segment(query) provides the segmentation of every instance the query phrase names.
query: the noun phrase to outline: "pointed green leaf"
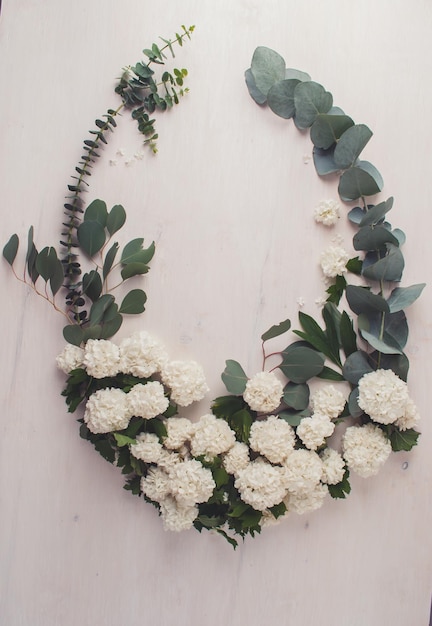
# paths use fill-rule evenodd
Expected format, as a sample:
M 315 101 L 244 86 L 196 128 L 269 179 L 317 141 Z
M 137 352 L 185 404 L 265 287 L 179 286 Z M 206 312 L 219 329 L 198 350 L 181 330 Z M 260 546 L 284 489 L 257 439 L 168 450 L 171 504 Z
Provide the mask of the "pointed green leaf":
M 242 367 L 237 361 L 233 360 L 226 360 L 226 367 L 221 377 L 229 393 L 236 395 L 241 395 L 245 391 L 246 385 L 248 379 Z
M 368 288 L 352 285 L 348 285 L 346 289 L 346 297 L 351 310 L 358 315 L 361 313 L 367 314 L 379 311 L 389 312 L 389 306 L 386 300 L 380 296 L 371 292 Z
M 90 319 L 91 325 L 96 325 L 100 323 L 103 319 L 104 315 L 107 310 L 114 302 L 114 297 L 111 295 L 105 294 L 95 301 L 92 306 L 90 312 Z
M 235 432 L 237 440 L 242 442 L 247 443 L 249 438 L 251 426 L 253 421 L 251 413 L 246 409 L 241 409 L 232 415 L 228 422 L 231 429 Z
M 120 307 L 119 312 L 125 314 L 138 314 L 143 312 L 145 308 L 145 304 L 147 297 L 144 291 L 140 289 L 134 289 L 129 292 L 125 297 L 122 302 Z
M 299 320 L 304 331 L 305 332 L 297 331 L 293 332 L 309 343 L 320 352 L 324 354 L 334 362 L 340 364 L 338 351 L 338 347 L 330 341 L 326 334 L 312 317 L 302 312 L 299 312 Z
M 352 353 L 357 351 L 357 343 L 356 345 L 357 336 L 353 328 L 353 322 L 344 310 L 341 316 L 340 327 L 340 332 L 342 347 L 347 358 Z
M 114 205 L 107 216 L 106 227 L 110 235 L 111 236 L 120 229 L 121 229 L 124 224 L 126 220 L 126 214 L 125 210 L 122 205 Z
M 403 255 L 399 247 L 390 243 L 386 243 L 387 253 L 385 257 L 370 265 L 363 267 L 363 277 L 378 281 L 382 281 L 397 282 L 401 280 L 404 267 L 404 260 Z
M 373 135 L 372 131 L 365 124 L 359 124 L 350 127 L 343 133 L 339 140 L 335 149 L 334 157 L 336 163 L 340 169 L 346 169 L 352 166 L 357 160 L 363 149 Z
M 322 370 L 317 376 L 318 378 L 337 382 L 341 382 L 345 380 L 345 378 L 338 372 L 330 367 L 324 366 Z
M 80 247 L 87 255 L 91 257 L 101 250 L 101 249 L 105 243 L 106 236 L 104 227 L 97 221 L 84 221 L 77 227 L 77 236 Z
M 56 258 L 55 264 L 52 275 L 49 280 L 50 284 L 50 289 L 54 297 L 56 294 L 63 285 L 64 279 L 64 269 L 63 265 L 60 260 Z
M 288 319 L 278 324 L 273 326 L 261 336 L 262 341 L 264 342 L 272 338 L 274 338 L 283 334 L 289 330 L 291 326 L 291 321 Z
M 123 434 L 117 433 L 113 433 L 116 443 L 118 447 L 123 447 L 128 445 L 132 445 L 136 443 L 136 439 L 127 436 Z
M 82 292 L 86 295 L 94 302 L 100 297 L 102 290 L 102 280 L 97 270 L 91 270 L 90 272 L 83 275 L 82 286 Z
M 359 230 L 353 238 L 353 246 L 355 250 L 371 251 L 384 249 L 386 243 L 391 243 L 397 246 L 399 245 L 398 239 L 387 229 L 382 226 L 363 226 Z
M 119 249 L 119 245 L 116 241 L 111 247 L 107 253 L 104 260 L 103 267 L 103 277 L 105 281 L 105 279 L 111 270 L 114 261 L 118 250 Z
M 402 288 L 395 288 L 391 293 L 387 301 L 389 306 L 390 312 L 392 313 L 400 311 L 406 308 L 416 301 L 421 294 L 425 286 L 425 283 L 421 283 Z
M 13 234 L 3 249 L 3 256 L 9 264 L 12 266 L 16 257 L 18 251 L 19 243 L 19 239 L 17 235 Z
M 362 227 L 367 225 L 376 224 L 382 220 L 388 211 L 390 211 L 393 205 L 393 197 L 390 197 L 389 199 L 374 206 L 363 214 L 363 216 L 360 222 L 360 226 Z

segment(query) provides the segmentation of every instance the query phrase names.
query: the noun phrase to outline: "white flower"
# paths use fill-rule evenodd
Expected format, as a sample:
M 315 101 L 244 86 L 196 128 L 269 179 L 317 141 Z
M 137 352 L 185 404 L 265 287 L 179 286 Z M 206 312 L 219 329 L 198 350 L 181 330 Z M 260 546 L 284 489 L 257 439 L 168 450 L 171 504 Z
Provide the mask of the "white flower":
M 250 461 L 249 454 L 249 450 L 248 446 L 244 443 L 236 441 L 233 446 L 223 457 L 223 465 L 226 471 L 231 474 L 236 475 L 240 470 L 246 468 Z
M 318 306 L 319 308 L 323 308 L 327 301 L 326 297 L 323 296 L 318 298 L 314 301 L 317 307 Z
M 203 466 L 199 461 L 193 459 L 176 464 L 167 471 L 171 482 L 171 492 L 174 496 L 179 504 L 183 506 L 192 506 L 197 503 L 205 502 L 212 496 L 215 485 L 211 471 Z
M 314 410 L 314 412 L 326 415 L 330 418 L 336 418 L 341 414 L 345 406 L 346 401 L 344 395 L 332 385 L 327 385 L 316 390 L 312 395 L 311 400 L 311 404 Z
M 201 366 L 197 363 L 193 361 L 173 361 L 163 366 L 161 373 L 162 380 L 171 390 L 171 399 L 179 405 L 184 407 L 189 406 L 192 402 L 201 400 L 209 390 L 205 380 L 204 372 Z
M 268 413 L 278 408 L 283 394 L 283 385 L 273 372 L 260 372 L 250 379 L 247 382 L 243 397 L 252 410 L 264 413 Z
M 165 531 L 166 530 L 178 532 L 192 528 L 194 521 L 198 515 L 198 506 L 187 506 L 179 505 L 174 498 L 169 496 L 160 502 L 160 510 Z
M 317 222 L 322 223 L 326 226 L 332 226 L 337 222 L 340 217 L 340 206 L 338 202 L 334 200 L 329 200 L 325 201 L 321 201 L 315 209 L 314 212 L 314 217 Z
M 325 439 L 333 434 L 335 426 L 328 416 L 317 413 L 315 413 L 310 417 L 306 417 L 302 419 L 296 430 L 297 436 L 301 439 L 305 446 L 311 450 L 315 450 L 325 443 Z
M 129 445 L 130 451 L 133 456 L 147 463 L 158 463 L 162 451 L 162 447 L 156 434 L 150 433 L 140 433 L 136 438 L 137 443 Z
M 298 493 L 313 490 L 320 480 L 322 475 L 322 462 L 319 456 L 314 452 L 309 450 L 299 449 L 292 452 L 288 457 L 284 465 L 286 485 L 288 490 L 292 493 Z
M 121 157 L 125 155 L 125 149 L 123 148 L 119 148 L 116 153 L 116 155 Z
M 145 419 L 151 419 L 163 413 L 169 407 L 169 401 L 164 394 L 164 388 L 162 384 L 156 381 L 152 381 L 145 384 L 140 383 L 133 386 L 127 395 L 130 414 L 132 416 L 141 417 Z
M 108 340 L 103 340 L 89 339 L 85 346 L 83 363 L 88 374 L 93 377 L 99 379 L 106 377 L 114 376 L 119 373 L 119 350 L 118 346 Z
M 404 416 L 406 408 L 409 398 L 407 384 L 403 381 L 391 370 L 378 369 L 378 370 L 363 375 L 359 382 L 358 389 L 359 389 L 358 406 L 370 416 L 373 421 L 383 424 L 389 424 Z
M 241 499 L 255 509 L 261 511 L 280 503 L 285 496 L 287 491 L 285 483 L 284 469 L 270 464 L 261 460 L 255 460 L 246 467 L 238 472 L 235 484 L 236 489 L 240 492 Z
M 298 297 L 296 301 L 299 308 L 302 308 L 305 304 L 305 299 L 302 297 Z
M 167 472 L 175 466 L 183 461 L 183 457 L 180 454 L 166 450 L 166 449 L 162 448 L 160 455 L 158 459 L 158 466 L 163 469 Z
M 415 427 L 420 419 L 416 406 L 410 397 L 406 404 L 405 409 L 405 413 L 400 417 L 396 420 L 395 425 L 401 430 L 405 430 L 410 429 Z
M 161 468 L 157 466 L 152 466 L 148 471 L 146 476 L 141 478 L 141 491 L 149 498 L 154 501 L 159 503 L 167 497 L 171 492 L 171 482 L 167 473 Z
M 294 431 L 290 425 L 285 421 L 275 416 L 269 416 L 266 420 L 260 421 L 255 421 L 252 425 L 250 430 L 249 443 L 250 447 L 255 451 L 265 456 L 271 463 L 283 463 L 294 448 L 295 442 L 295 436 Z
M 320 260 L 322 270 L 325 276 L 329 278 L 333 278 L 346 272 L 346 264 L 349 259 L 349 255 L 345 249 L 339 246 L 332 245 L 322 252 Z
M 211 414 L 208 414 L 201 417 L 194 427 L 191 439 L 191 452 L 193 456 L 199 456 L 204 455 L 207 459 L 211 459 L 217 455 L 228 451 L 235 444 L 235 433 L 230 428 L 226 421 L 218 418 Z
M 118 430 L 123 430 L 128 426 L 130 418 L 128 410 L 126 394 L 120 389 L 112 388 L 97 391 L 89 397 L 86 406 L 84 416 L 84 420 L 89 429 L 92 433 L 106 433 Z
M 327 447 L 320 455 L 323 465 L 322 482 L 332 485 L 336 484 L 342 481 L 346 469 L 344 460 L 340 454 L 336 450 Z
M 69 374 L 73 370 L 79 368 L 83 365 L 84 351 L 83 349 L 77 346 L 70 344 L 66 344 L 62 352 L 57 356 L 56 361 L 58 368 L 62 370 L 65 374 Z
M 302 514 L 310 512 L 320 508 L 323 504 L 325 498 L 328 494 L 328 488 L 326 485 L 318 484 L 311 490 L 298 493 L 289 493 L 284 501 L 287 507 L 288 512 L 294 512 L 298 514 Z
M 354 426 L 347 428 L 343 438 L 343 455 L 347 463 L 349 468 L 364 478 L 377 474 L 382 465 L 384 464 L 391 452 L 391 446 L 390 442 L 379 427 L 369 423 L 362 426 Z
M 168 358 L 165 350 L 158 340 L 145 331 L 135 333 L 130 337 L 123 340 L 120 344 L 120 371 L 141 378 L 146 378 L 159 371 Z
M 167 435 L 162 442 L 165 448 L 172 450 L 179 450 L 190 438 L 194 429 L 194 424 L 189 419 L 180 417 L 172 417 L 165 420 L 164 423 L 167 431 Z

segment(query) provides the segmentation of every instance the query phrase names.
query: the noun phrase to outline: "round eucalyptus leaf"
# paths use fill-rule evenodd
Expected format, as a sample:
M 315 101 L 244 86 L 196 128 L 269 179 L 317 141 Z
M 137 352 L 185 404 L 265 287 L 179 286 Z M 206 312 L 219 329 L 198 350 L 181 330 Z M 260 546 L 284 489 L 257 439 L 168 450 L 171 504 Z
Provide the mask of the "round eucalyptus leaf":
M 83 330 L 80 326 L 76 325 L 68 325 L 63 328 L 63 336 L 66 341 L 71 344 L 79 347 L 84 340 L 84 335 Z
M 232 360 L 227 360 L 225 369 L 221 377 L 226 387 L 228 392 L 237 395 L 241 395 L 245 391 L 246 385 L 248 379 L 243 369 L 240 364 L 236 361 Z
M 383 181 L 380 174 L 373 165 L 365 161 L 359 161 L 356 165 L 346 170 L 342 175 L 339 182 L 338 191 L 342 200 L 348 202 L 355 200 L 363 196 L 371 196 L 381 191 L 383 185 Z
M 403 349 L 407 343 L 409 331 L 408 326 L 407 319 L 404 311 L 398 311 L 398 312 L 387 314 L 385 317 L 384 332 L 384 340 L 387 342 L 393 342 L 400 346 Z
M 337 142 L 337 141 L 349 127 L 355 123 L 353 121 L 349 116 L 330 114 L 319 114 L 312 125 L 310 132 L 310 136 L 313 143 L 316 147 L 323 149 L 327 149 Z
M 121 326 L 123 321 L 123 318 L 121 314 L 117 313 L 113 318 L 107 321 L 104 321 L 101 327 L 100 339 L 108 339 L 117 333 Z
M 365 124 L 361 124 L 357 125 L 350 125 L 340 137 L 336 147 L 334 156 L 336 164 L 342 169 L 346 169 L 350 167 L 355 163 L 363 149 L 372 136 L 372 132 Z
M 285 79 L 274 84 L 270 89 L 267 96 L 268 105 L 274 113 L 283 118 L 288 119 L 294 116 L 296 111 L 294 101 L 294 92 L 296 87 L 300 81 L 295 79 Z
M 368 211 L 364 212 L 364 216 L 361 221 L 360 224 L 361 227 L 368 225 L 376 224 L 381 221 L 387 212 L 392 209 L 393 203 L 393 197 L 391 197 L 385 201 L 371 207 Z
M 325 176 L 330 174 L 339 172 L 340 168 L 336 164 L 334 160 L 334 147 L 327 150 L 319 149 L 321 148 L 314 147 L 313 152 L 313 158 L 316 171 L 319 176 Z
M 114 205 L 111 210 L 107 216 L 106 227 L 108 231 L 111 236 L 120 229 L 121 229 L 124 224 L 126 220 L 126 213 L 124 207 L 121 205 Z
M 386 244 L 387 250 L 385 257 L 366 267 L 363 266 L 362 275 L 366 278 L 377 281 L 399 282 L 401 280 L 404 267 L 404 258 L 398 246 L 389 243 Z
M 284 79 L 286 66 L 285 61 L 278 53 L 271 49 L 263 46 L 256 48 L 252 58 L 251 67 L 251 71 L 254 78 L 257 89 L 263 94 L 267 96 L 269 90 L 274 83 Z
M 354 207 L 349 211 L 347 216 L 349 220 L 353 223 L 357 225 L 360 225 L 365 215 L 365 211 L 362 207 L 358 206 Z
M 384 298 L 377 294 L 372 293 L 368 288 L 352 285 L 347 285 L 346 290 L 346 297 L 351 310 L 358 315 L 362 313 L 366 314 L 385 311 L 383 312 L 389 312 L 389 306 L 387 302 Z
M 373 371 L 373 370 L 368 361 L 366 352 L 360 351 L 356 351 L 347 358 L 343 366 L 343 375 L 346 380 L 352 384 L 357 385 L 361 377 L 365 374 Z
M 129 292 L 125 297 L 122 302 L 120 307 L 119 312 L 125 314 L 137 314 L 142 313 L 145 309 L 145 304 L 147 297 L 144 291 L 140 289 L 134 289 Z
M 309 402 L 310 392 L 308 385 L 304 383 L 302 384 L 297 384 L 292 382 L 288 382 L 284 389 L 283 400 L 286 405 L 291 408 L 297 410 L 301 411 L 305 409 L 309 406 Z
M 283 352 L 283 362 L 279 367 L 286 377 L 293 383 L 304 383 L 308 380 L 318 375 L 323 369 L 325 360 L 322 354 L 313 349 L 302 346 Z
M 295 124 L 300 129 L 304 129 L 312 126 L 318 114 L 322 113 L 326 113 L 331 109 L 333 101 L 332 94 L 326 91 L 323 86 L 313 81 L 301 82 L 296 86 L 294 94 L 294 100 L 296 113 L 295 116 Z
M 360 229 L 353 238 L 353 246 L 355 250 L 360 250 L 369 251 L 385 249 L 385 243 L 391 243 L 397 246 L 399 245 L 398 239 L 389 231 L 385 228 L 381 226 L 365 226 Z
M 245 71 L 245 79 L 248 90 L 252 98 L 257 104 L 261 105 L 265 103 L 267 99 L 265 94 L 264 94 L 257 88 L 256 84 L 255 79 L 250 68 Z
M 359 330 L 362 337 L 370 346 L 376 350 L 381 353 L 388 354 L 402 354 L 402 350 L 399 345 L 390 338 L 386 342 L 384 338 L 380 339 L 376 337 L 371 333 L 365 330 Z
M 302 82 L 306 82 L 311 80 L 311 78 L 309 74 L 305 72 L 291 68 L 286 68 L 285 73 L 285 78 L 288 79 L 294 79 L 298 80 Z
M 348 399 L 348 406 L 349 412 L 352 417 L 357 418 L 363 415 L 363 410 L 359 407 L 358 402 L 359 390 L 356 386 L 351 392 Z
M 17 254 L 19 245 L 19 239 L 17 235 L 13 234 L 3 249 L 3 256 L 9 264 L 12 266 Z

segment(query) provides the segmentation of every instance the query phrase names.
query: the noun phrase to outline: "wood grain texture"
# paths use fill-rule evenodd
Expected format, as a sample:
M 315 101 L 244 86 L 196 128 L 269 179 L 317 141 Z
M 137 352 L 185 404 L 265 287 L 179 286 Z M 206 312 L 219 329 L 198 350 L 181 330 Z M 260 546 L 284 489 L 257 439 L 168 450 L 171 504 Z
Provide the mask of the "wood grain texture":
M 122 67 L 139 59 L 140 52 L 160 36 L 169 37 L 182 23 L 198 25 L 192 40 L 177 55 L 177 65 L 188 68 L 191 92 L 176 110 L 158 118 L 159 153 L 125 166 L 125 160 L 141 149 L 141 140 L 125 114 L 92 179 L 89 197 L 103 197 L 109 205 L 121 202 L 129 213 L 124 241 L 138 235 L 157 242 L 157 252 L 145 285 L 150 300 L 144 317 L 128 321 L 120 336 L 142 327 L 163 338 L 173 358 L 194 358 L 204 365 L 212 392 L 191 415 L 207 412 L 210 400 L 223 392 L 220 376 L 226 358 L 239 360 L 251 376 L 261 367 L 259 335 L 272 324 L 297 315 L 297 297 L 305 298 L 305 312 L 316 315 L 315 299 L 324 293 L 316 259 L 334 235 L 315 226 L 311 211 L 321 199 L 336 197 L 335 181 L 321 181 L 302 157 L 311 153 L 310 141 L 290 124 L 251 102 L 242 79 L 256 45 L 271 46 L 284 56 L 289 66 L 307 71 L 333 93 L 336 104 L 376 133 L 364 153 L 385 176 L 383 197 L 396 196 L 391 221 L 407 232 L 405 285 L 428 280 L 429 229 L 431 225 L 429 199 L 432 92 L 430 42 L 432 4 L 425 0 L 364 0 L 360 3 L 271 0 L 162 0 L 152 5 L 144 0 L 75 2 L 4 0 L 0 22 L 0 126 L 2 240 L 15 231 L 22 237 L 33 223 L 40 247 L 57 240 L 66 185 L 80 154 L 80 146 L 95 118 L 117 102 L 112 86 Z M 431 287 L 409 311 L 410 388 L 423 416 L 421 445 L 411 454 L 394 454 L 378 477 L 369 480 L 353 479 L 353 495 L 346 502 L 332 501 L 313 515 L 297 516 L 232 550 L 217 536 L 192 531 L 179 535 L 165 533 L 154 509 L 121 489 L 123 477 L 79 437 L 75 416 L 68 415 L 59 394 L 64 380 L 53 362 L 63 346 L 60 317 L 15 281 L 2 262 L 2 329 L 0 449 L 0 623 L 6 626 L 172 626 L 225 625 L 354 626 L 407 626 L 428 624 L 431 586 L 431 429 L 428 407 L 431 374 Z M 350 228 L 343 224 L 338 228 L 349 244 Z M 126 157 L 115 156 L 122 147 Z

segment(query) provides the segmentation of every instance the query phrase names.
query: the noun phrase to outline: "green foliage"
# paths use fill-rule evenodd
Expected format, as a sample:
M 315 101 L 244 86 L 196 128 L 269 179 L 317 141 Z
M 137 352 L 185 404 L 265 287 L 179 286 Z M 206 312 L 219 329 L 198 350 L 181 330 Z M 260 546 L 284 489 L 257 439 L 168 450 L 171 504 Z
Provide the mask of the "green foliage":
M 18 251 L 19 245 L 19 239 L 17 235 L 13 234 L 3 249 L 3 256 L 9 264 L 12 266 L 16 257 Z
M 282 353 L 283 360 L 279 368 L 290 381 L 294 383 L 305 383 L 310 379 L 318 375 L 323 370 L 324 364 L 324 356 L 319 352 L 305 345 L 301 342 L 290 344 Z
M 291 326 L 291 321 L 288 319 L 278 324 L 273 326 L 261 336 L 262 341 L 264 342 L 270 339 L 274 338 L 283 334 L 289 330 Z
M 302 411 L 308 407 L 309 403 L 310 391 L 308 385 L 305 383 L 297 384 L 292 382 L 288 382 L 284 389 L 283 400 L 286 405 L 292 409 L 298 411 Z
M 332 498 L 345 498 L 351 491 L 351 487 L 349 481 L 349 470 L 347 469 L 345 473 L 341 482 L 334 485 L 328 485 L 329 492 Z
M 246 387 L 246 384 L 248 379 L 242 367 L 237 361 L 233 360 L 227 360 L 225 369 L 221 377 L 226 387 L 228 392 L 237 395 L 239 395 L 243 393 Z

